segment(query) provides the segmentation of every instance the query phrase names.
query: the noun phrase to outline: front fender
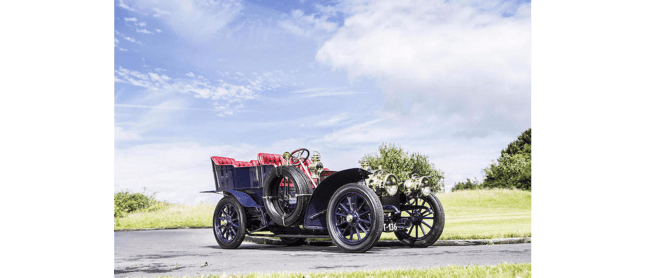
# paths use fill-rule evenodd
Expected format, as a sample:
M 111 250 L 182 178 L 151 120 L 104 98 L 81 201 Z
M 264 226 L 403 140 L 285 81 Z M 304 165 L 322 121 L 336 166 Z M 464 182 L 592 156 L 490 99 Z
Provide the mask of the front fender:
M 358 182 L 367 178 L 370 173 L 364 169 L 358 168 L 352 168 L 335 173 L 324 179 L 317 187 L 314 191 L 311 197 L 305 214 L 304 224 L 304 228 L 320 230 L 321 229 L 326 230 L 326 218 L 323 216 L 329 202 L 333 194 L 341 187 L 346 184 Z

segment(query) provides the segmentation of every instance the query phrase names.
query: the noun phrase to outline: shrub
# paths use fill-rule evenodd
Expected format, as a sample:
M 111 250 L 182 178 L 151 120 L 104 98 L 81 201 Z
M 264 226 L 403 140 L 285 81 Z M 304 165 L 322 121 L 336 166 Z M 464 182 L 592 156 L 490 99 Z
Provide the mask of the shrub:
M 520 189 L 531 190 L 531 159 L 530 154 L 519 154 L 513 155 L 503 154 L 496 164 L 494 163 L 485 169 L 485 178 L 482 186 L 485 188 L 516 188 Z
M 155 199 L 155 193 L 149 196 L 142 193 L 132 193 L 126 190 L 114 194 L 114 217 L 122 217 L 129 213 L 137 211 L 150 211 L 157 210 L 163 207 L 164 203 L 159 201 Z
M 472 182 L 469 178 L 468 178 L 466 182 L 457 182 L 451 190 L 451 191 L 464 190 L 471 190 L 482 189 L 482 183 L 477 181 L 475 178 Z

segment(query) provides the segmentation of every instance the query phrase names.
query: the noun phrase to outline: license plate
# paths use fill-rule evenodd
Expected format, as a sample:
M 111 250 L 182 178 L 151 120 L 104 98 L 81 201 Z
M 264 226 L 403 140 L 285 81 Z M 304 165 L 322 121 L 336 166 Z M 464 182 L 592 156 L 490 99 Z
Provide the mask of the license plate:
M 396 224 L 394 223 L 385 223 L 384 226 L 384 232 L 392 232 L 396 231 Z

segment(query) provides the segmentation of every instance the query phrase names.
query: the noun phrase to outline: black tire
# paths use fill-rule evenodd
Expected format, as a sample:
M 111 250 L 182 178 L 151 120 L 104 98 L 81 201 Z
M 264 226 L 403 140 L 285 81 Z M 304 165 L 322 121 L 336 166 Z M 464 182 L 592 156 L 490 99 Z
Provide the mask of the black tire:
M 240 203 L 232 196 L 226 196 L 219 201 L 215 209 L 213 219 L 213 231 L 216 239 L 220 247 L 224 249 L 234 249 L 240 246 L 244 239 L 246 231 L 246 216 L 244 212 L 244 209 Z
M 382 205 L 376 193 L 371 189 L 363 185 L 356 183 L 351 183 L 343 186 L 333 194 L 327 207 L 326 217 L 328 230 L 333 242 L 344 252 L 359 253 L 365 252 L 371 249 L 380 237 L 383 231 L 384 215 Z M 362 230 L 365 234 L 362 238 L 360 235 Z M 342 204 L 347 200 L 348 207 Z M 353 240 L 355 233 L 357 240 Z M 347 237 L 349 229 L 349 240 Z M 348 215 L 352 215 L 351 219 Z
M 304 173 L 300 170 L 293 166 L 279 166 L 270 171 L 265 178 L 263 189 L 264 202 L 267 213 L 272 220 L 279 225 L 286 226 L 292 225 L 301 220 L 312 193 L 312 189 L 310 183 Z M 280 183 L 285 177 L 294 184 L 293 190 L 290 188 L 280 187 Z M 296 198 L 296 205 L 289 204 L 289 200 L 281 193 L 284 193 Z M 289 190 L 292 192 L 284 192 L 284 190 Z
M 395 236 L 405 245 L 411 247 L 427 247 L 435 243 L 440 237 L 443 231 L 445 222 L 445 216 L 443 208 L 440 201 L 432 192 L 428 197 L 422 196 L 416 197 L 416 203 L 414 198 L 409 201 L 414 205 L 424 206 L 433 213 L 426 215 L 426 219 L 432 217 L 432 222 L 424 219 L 419 219 L 425 223 L 420 223 L 409 228 L 411 230 L 401 231 L 396 231 Z M 423 226 L 431 230 L 426 234 Z M 419 236 L 419 226 L 422 230 L 422 236 Z M 412 232 L 413 228 L 416 232 Z M 425 214 L 425 211 L 420 213 Z
M 283 242 L 282 243 L 288 246 L 300 246 L 305 245 L 306 241 L 306 238 L 294 238 L 282 237 L 279 239 Z

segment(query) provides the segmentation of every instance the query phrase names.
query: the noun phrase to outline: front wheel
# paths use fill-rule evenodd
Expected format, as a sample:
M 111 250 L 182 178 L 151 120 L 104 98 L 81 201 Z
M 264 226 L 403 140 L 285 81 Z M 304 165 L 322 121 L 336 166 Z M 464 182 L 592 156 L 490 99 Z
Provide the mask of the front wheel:
M 396 237 L 406 246 L 415 247 L 426 247 L 435 243 L 439 238 L 443 231 L 445 218 L 443 208 L 439 200 L 432 193 L 428 196 L 420 196 L 411 198 L 402 208 L 402 218 L 407 218 L 410 224 L 410 226 L 404 230 L 395 232 Z
M 224 249 L 234 249 L 240 246 L 245 236 L 245 229 L 246 217 L 244 213 L 244 209 L 240 203 L 233 196 L 226 196 L 219 201 L 215 209 L 213 220 L 213 228 L 215 237 L 220 247 Z
M 336 246 L 346 252 L 362 253 L 367 251 L 372 248 L 381 235 L 383 230 L 384 216 L 381 202 L 373 190 L 365 186 L 356 183 L 352 183 L 343 186 L 333 194 L 327 208 L 327 227 L 331 237 Z

